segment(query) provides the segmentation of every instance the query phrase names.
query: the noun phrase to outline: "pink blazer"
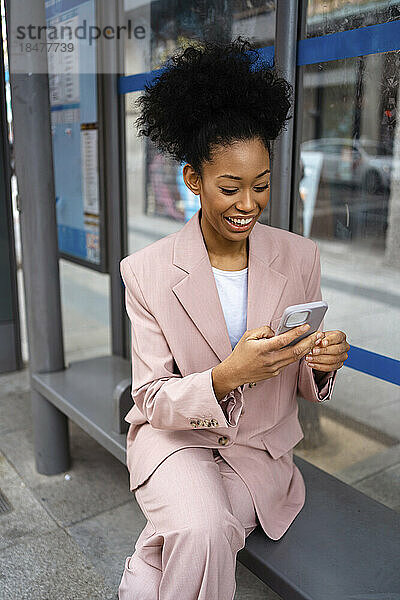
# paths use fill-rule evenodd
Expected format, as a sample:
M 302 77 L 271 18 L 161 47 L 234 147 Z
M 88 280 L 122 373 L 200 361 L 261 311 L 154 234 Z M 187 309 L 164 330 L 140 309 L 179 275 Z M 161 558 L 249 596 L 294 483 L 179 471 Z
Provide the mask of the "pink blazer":
M 119 265 L 126 290 L 126 309 L 131 322 L 132 356 L 132 395 L 134 405 L 124 418 L 130 424 L 127 436 L 127 464 L 132 492 L 145 481 L 165 458 L 178 449 L 188 447 L 216 448 L 248 486 L 262 528 L 270 538 L 279 540 L 304 505 L 305 489 L 303 477 L 293 461 L 293 448 L 304 436 L 298 417 L 297 394 L 314 403 L 331 398 L 337 371 L 329 372 L 318 387 L 304 358 L 289 365 L 276 377 L 258 382 L 251 388 L 248 383 L 233 390 L 218 403 L 212 386 L 211 369 L 231 353 L 232 349 L 217 289 L 199 222 L 200 209 L 181 229 L 124 258 Z M 256 222 L 249 238 L 247 330 L 268 324 L 275 329 L 285 308 L 289 305 L 320 300 L 320 257 L 316 242 L 296 234 Z

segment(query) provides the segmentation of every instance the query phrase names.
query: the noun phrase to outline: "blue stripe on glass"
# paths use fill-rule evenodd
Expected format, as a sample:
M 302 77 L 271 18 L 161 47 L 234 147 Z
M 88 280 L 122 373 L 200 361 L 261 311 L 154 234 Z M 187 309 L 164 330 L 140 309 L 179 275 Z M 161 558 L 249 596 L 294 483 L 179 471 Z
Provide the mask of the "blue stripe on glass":
M 348 353 L 348 358 L 343 365 L 353 369 L 373 376 L 379 379 L 398 385 L 400 385 L 400 361 L 392 358 L 369 351 L 352 345 Z
M 275 49 L 273 45 L 257 49 L 262 59 L 270 64 L 270 66 L 273 66 L 274 64 Z
M 164 68 L 156 69 L 152 71 L 126 76 L 119 77 L 118 84 L 118 94 L 124 94 L 144 90 L 145 83 L 149 84 L 165 70 L 165 66 Z M 258 49 L 261 58 L 272 66 L 274 63 L 274 46 L 270 46 Z
M 400 48 L 400 21 L 394 21 L 326 35 L 314 38 L 305 39 L 298 42 L 298 48 L 297 65 L 304 65 L 325 62 L 353 57 L 399 50 Z
M 149 84 L 166 69 L 164 68 L 160 69 L 156 69 L 152 71 L 128 76 L 123 76 L 119 77 L 118 86 L 118 94 L 124 94 L 132 92 L 145 90 L 144 89 L 145 84 Z
M 314 38 L 305 39 L 298 42 L 298 53 L 297 64 L 301 66 L 353 57 L 399 50 L 400 46 L 400 20 L 394 21 L 326 35 Z M 164 69 L 159 69 L 148 72 L 119 77 L 118 88 L 118 93 L 123 94 L 144 90 L 144 83 L 149 83 Z M 272 65 L 274 61 L 274 46 L 268 46 L 258 49 L 261 57 Z

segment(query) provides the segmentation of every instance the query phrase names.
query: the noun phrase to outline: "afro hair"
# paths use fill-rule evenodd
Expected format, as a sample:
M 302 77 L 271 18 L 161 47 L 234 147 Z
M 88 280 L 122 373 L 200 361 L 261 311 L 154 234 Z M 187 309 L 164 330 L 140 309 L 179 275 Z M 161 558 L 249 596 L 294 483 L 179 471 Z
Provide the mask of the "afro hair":
M 151 84 L 145 84 L 143 93 L 136 101 L 140 115 L 135 122 L 138 129 L 138 136 L 148 136 L 161 152 L 167 154 L 179 162 L 188 162 L 197 173 L 201 174 L 203 163 L 212 160 L 213 153 L 219 145 L 226 146 L 238 140 L 261 139 L 272 158 L 270 142 L 276 139 L 289 119 L 288 113 L 294 88 L 286 79 L 279 75 L 276 68 L 262 61 L 258 52 L 247 39 L 239 35 L 234 41 L 228 42 L 209 41 L 195 42 L 184 49 L 178 48 L 165 62 L 160 74 L 155 77 Z

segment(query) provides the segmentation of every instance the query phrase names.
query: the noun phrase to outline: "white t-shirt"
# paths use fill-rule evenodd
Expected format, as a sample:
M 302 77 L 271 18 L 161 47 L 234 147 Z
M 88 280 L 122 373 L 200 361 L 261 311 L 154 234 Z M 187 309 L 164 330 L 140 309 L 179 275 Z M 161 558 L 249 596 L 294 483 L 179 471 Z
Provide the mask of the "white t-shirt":
M 228 331 L 231 344 L 233 349 L 246 330 L 247 318 L 248 275 L 248 268 L 237 271 L 225 271 L 212 267 Z

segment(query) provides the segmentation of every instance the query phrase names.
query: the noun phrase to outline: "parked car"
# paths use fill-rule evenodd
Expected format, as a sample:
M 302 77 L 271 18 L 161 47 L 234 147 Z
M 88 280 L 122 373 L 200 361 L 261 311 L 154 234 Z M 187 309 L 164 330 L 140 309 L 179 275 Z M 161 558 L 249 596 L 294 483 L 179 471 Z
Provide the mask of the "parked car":
M 371 194 L 381 191 L 386 191 L 390 188 L 391 174 L 393 167 L 393 155 L 378 141 L 367 139 L 337 138 L 331 137 L 311 140 L 301 143 L 301 153 L 310 152 L 321 152 L 323 156 L 323 162 L 321 174 L 321 181 L 333 184 L 347 184 L 355 187 L 359 187 Z

